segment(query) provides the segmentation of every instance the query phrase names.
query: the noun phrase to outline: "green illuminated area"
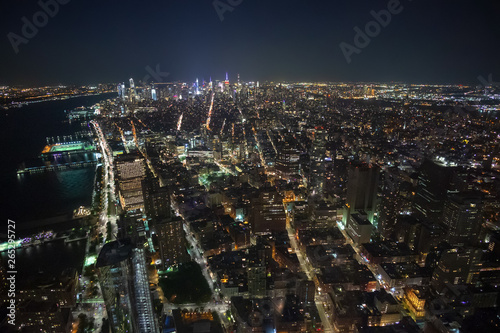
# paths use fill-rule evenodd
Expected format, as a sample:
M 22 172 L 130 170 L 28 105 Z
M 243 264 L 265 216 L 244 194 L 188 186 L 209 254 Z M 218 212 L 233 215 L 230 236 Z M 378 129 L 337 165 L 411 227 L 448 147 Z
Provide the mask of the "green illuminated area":
M 56 145 L 52 146 L 50 150 L 53 153 L 68 152 L 80 150 L 92 150 L 95 148 L 91 145 L 86 143 L 80 142 L 78 143 L 64 144 Z
M 178 271 L 172 266 L 169 267 L 165 270 L 158 270 L 158 274 L 160 275 L 164 275 L 168 273 L 170 273 L 176 271 Z
M 163 291 L 165 296 L 170 302 L 175 304 L 196 303 L 198 304 L 205 303 L 211 300 L 212 296 L 211 290 L 202 273 L 200 266 L 194 262 L 189 262 L 178 266 L 178 268 L 170 271 L 160 279 L 159 284 Z
M 212 172 L 199 174 L 198 178 L 199 184 L 208 187 L 214 182 L 215 182 L 220 179 L 224 179 L 226 176 L 228 174 L 222 171 L 214 171 Z

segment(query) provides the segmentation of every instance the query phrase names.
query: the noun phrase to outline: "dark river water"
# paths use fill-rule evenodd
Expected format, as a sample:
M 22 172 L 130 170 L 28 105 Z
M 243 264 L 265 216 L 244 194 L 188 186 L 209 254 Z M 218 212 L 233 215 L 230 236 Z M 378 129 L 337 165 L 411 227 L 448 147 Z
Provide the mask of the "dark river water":
M 105 95 L 79 97 L 66 100 L 35 103 L 23 107 L 0 112 L 0 132 L 2 147 L 0 170 L 0 212 L 2 221 L 9 219 L 13 220 L 20 225 L 29 221 L 34 221 L 68 213 L 81 205 L 90 205 L 92 194 L 95 167 L 41 173 L 18 176 L 16 172 L 22 162 L 29 166 L 43 164 L 38 157 L 43 147 L 47 144 L 46 137 L 53 137 L 71 135 L 80 131 L 88 131 L 88 128 L 82 127 L 79 121 L 68 124 L 65 112 L 80 106 L 91 106 L 100 101 L 114 96 L 116 94 L 103 94 Z M 80 156 L 72 156 L 72 160 L 95 160 L 95 155 L 91 153 Z

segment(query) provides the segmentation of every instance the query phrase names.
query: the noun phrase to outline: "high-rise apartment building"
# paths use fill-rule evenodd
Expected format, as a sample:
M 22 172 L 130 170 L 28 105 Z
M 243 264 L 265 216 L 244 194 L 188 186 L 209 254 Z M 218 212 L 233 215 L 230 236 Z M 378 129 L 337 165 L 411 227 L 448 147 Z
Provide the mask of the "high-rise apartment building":
M 144 208 L 144 202 L 142 182 L 145 177 L 145 167 L 144 160 L 137 155 L 133 154 L 128 154 L 124 155 L 120 155 L 116 160 L 116 164 L 117 178 L 119 186 L 119 196 L 121 205 L 123 210 L 127 211 Z
M 170 192 L 167 187 L 160 187 L 157 180 L 154 179 L 149 181 L 144 181 L 143 184 L 144 205 L 146 216 L 155 220 L 168 219 L 172 216 L 171 211 Z
M 189 261 L 190 258 L 186 250 L 186 241 L 184 232 L 182 219 L 175 219 L 171 220 L 163 220 L 155 225 L 156 235 L 157 233 L 160 249 L 160 253 L 162 264 L 165 269 L 174 265 Z

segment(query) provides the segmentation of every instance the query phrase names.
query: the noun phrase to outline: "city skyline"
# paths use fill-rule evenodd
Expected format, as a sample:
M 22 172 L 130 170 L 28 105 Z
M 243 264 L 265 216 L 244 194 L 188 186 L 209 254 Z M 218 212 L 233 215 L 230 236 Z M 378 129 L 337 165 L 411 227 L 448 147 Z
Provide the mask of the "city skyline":
M 9 292 L 10 320 L 1 327 L 23 332 L 23 324 L 37 330 L 64 333 L 83 331 L 102 333 L 175 331 L 189 333 L 199 326 L 210 332 L 246 332 L 260 328 L 267 332 L 390 332 L 397 330 L 413 333 L 439 328 L 450 333 L 457 327 L 470 333 L 483 315 L 483 332 L 499 326 L 500 266 L 498 259 L 500 220 L 499 90 L 495 87 L 453 85 L 264 83 L 244 81 L 239 74 L 234 81 L 226 71 L 221 79 L 163 82 L 161 69 L 148 75 L 160 78 L 145 84 L 131 77 L 117 84 L 76 87 L 2 88 L 2 133 L 9 138 L 4 175 L 8 182 L 3 200 L 9 225 L 16 225 L 16 237 L 0 243 L 0 256 L 13 272 L 0 265 L 0 280 L 15 281 L 0 286 Z M 60 286 L 50 294 L 45 287 L 47 278 Z M 446 304 L 445 315 L 432 304 Z M 15 280 L 16 274 L 32 278 Z

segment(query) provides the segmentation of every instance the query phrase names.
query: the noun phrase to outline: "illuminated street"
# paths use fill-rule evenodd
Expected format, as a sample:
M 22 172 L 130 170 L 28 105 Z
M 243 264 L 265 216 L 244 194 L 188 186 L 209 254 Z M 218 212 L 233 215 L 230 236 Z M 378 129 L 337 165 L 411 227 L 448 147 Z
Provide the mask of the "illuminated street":
M 104 236 L 104 242 L 114 240 L 117 232 L 117 227 L 116 223 L 117 219 L 117 204 L 115 184 L 114 175 L 113 154 L 97 121 L 93 121 L 92 124 L 96 132 L 99 144 L 102 153 L 103 171 L 103 181 L 104 187 L 103 198 L 101 199 L 102 205 L 101 213 L 99 214 L 100 228 L 99 226 L 100 231 Z M 107 235 L 107 223 L 109 222 L 111 226 L 111 239 L 106 239 Z M 110 207 L 109 208 L 110 203 L 115 205 Z

